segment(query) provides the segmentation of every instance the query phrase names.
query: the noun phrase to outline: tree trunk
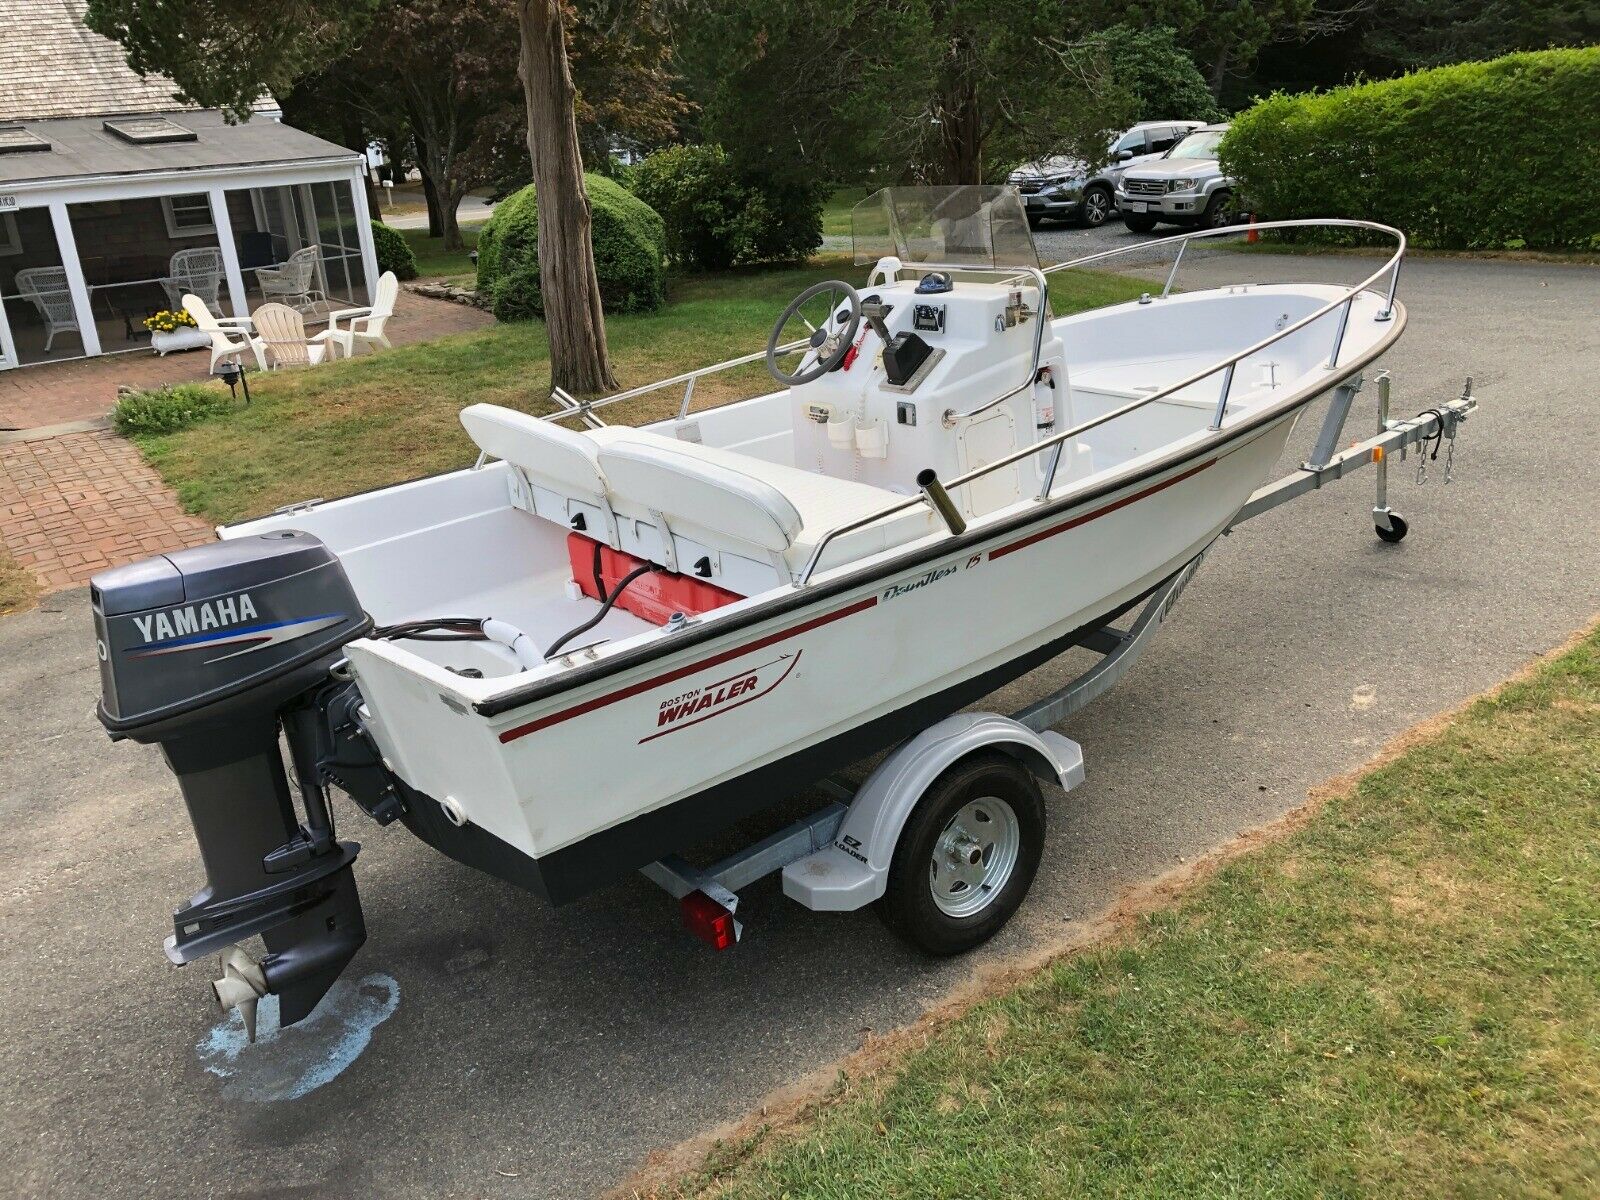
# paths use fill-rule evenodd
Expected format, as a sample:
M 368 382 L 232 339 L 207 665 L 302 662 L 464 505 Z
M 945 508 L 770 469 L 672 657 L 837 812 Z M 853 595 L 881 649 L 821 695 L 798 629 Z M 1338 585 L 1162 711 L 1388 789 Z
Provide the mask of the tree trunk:
M 976 87 L 974 53 L 967 38 L 954 38 L 947 59 L 948 76 L 942 89 L 940 139 L 942 182 L 951 185 L 982 183 L 982 126 Z
M 521 53 L 520 69 L 528 114 L 528 140 L 537 201 L 540 278 L 550 350 L 552 385 L 580 395 L 615 390 L 616 385 L 609 366 L 605 327 L 591 238 L 591 213 L 585 189 L 574 110 L 575 94 L 567 57 L 561 0 L 518 0 Z
M 459 250 L 465 247 L 458 221 L 458 208 L 464 192 L 451 185 L 440 195 L 440 210 L 443 244 L 445 250 Z
M 439 198 L 428 173 L 420 168 L 422 188 L 428 213 L 428 237 L 437 238 L 443 236 L 443 225 Z M 419 163 L 424 160 L 419 152 Z
M 1218 49 L 1216 57 L 1211 66 L 1209 82 L 1211 92 L 1214 99 L 1220 101 L 1230 57 L 1230 48 L 1225 45 Z

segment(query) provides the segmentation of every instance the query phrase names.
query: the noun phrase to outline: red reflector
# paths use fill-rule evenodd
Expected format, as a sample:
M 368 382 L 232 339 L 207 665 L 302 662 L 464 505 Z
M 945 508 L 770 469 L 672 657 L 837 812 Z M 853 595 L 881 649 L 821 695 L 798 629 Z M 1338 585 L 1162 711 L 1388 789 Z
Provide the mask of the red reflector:
M 702 891 L 697 890 L 684 896 L 681 901 L 682 923 L 688 931 L 718 951 L 734 945 L 737 939 L 734 916 L 730 911 Z

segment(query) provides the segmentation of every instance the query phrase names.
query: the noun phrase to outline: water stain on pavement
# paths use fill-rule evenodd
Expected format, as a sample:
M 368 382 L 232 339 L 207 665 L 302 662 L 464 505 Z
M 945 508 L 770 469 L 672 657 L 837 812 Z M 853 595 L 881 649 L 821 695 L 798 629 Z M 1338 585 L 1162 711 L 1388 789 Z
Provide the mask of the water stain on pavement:
M 373 973 L 355 981 L 337 980 L 312 1015 L 287 1029 L 279 1026 L 279 1004 L 276 995 L 263 996 L 258 1009 L 258 1039 L 250 1044 L 241 1017 L 236 1010 L 210 1029 L 195 1047 L 203 1068 L 223 1081 L 222 1096 L 226 1100 L 260 1103 L 299 1099 L 337 1078 L 367 1049 L 375 1029 L 395 1012 L 399 1002 L 399 984 L 387 974 Z

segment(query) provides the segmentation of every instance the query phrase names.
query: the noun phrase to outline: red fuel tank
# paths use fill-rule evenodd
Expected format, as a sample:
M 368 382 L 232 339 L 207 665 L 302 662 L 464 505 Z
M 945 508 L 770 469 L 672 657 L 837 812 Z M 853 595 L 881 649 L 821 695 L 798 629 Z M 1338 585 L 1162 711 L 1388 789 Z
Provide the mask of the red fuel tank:
M 698 578 L 670 572 L 659 566 L 656 571 L 641 576 L 632 582 L 617 601 L 615 607 L 658 625 L 664 625 L 674 612 L 695 615 L 733 603 L 743 597 Z M 598 549 L 600 581 L 608 595 L 614 590 L 621 579 L 647 561 L 597 542 L 575 532 L 568 535 L 567 546 L 573 577 L 585 596 L 598 600 L 604 599 L 596 590 L 595 555 Z

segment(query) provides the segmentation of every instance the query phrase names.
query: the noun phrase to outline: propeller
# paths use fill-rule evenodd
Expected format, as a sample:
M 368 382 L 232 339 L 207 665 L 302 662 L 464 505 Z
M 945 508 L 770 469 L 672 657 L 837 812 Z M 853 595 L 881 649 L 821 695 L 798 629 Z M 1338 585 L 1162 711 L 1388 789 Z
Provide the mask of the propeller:
M 220 954 L 222 977 L 212 983 L 213 992 L 224 1013 L 236 1007 L 242 1017 L 249 1041 L 253 1043 L 256 1039 L 258 1001 L 268 990 L 265 973 L 261 965 L 236 944 Z

